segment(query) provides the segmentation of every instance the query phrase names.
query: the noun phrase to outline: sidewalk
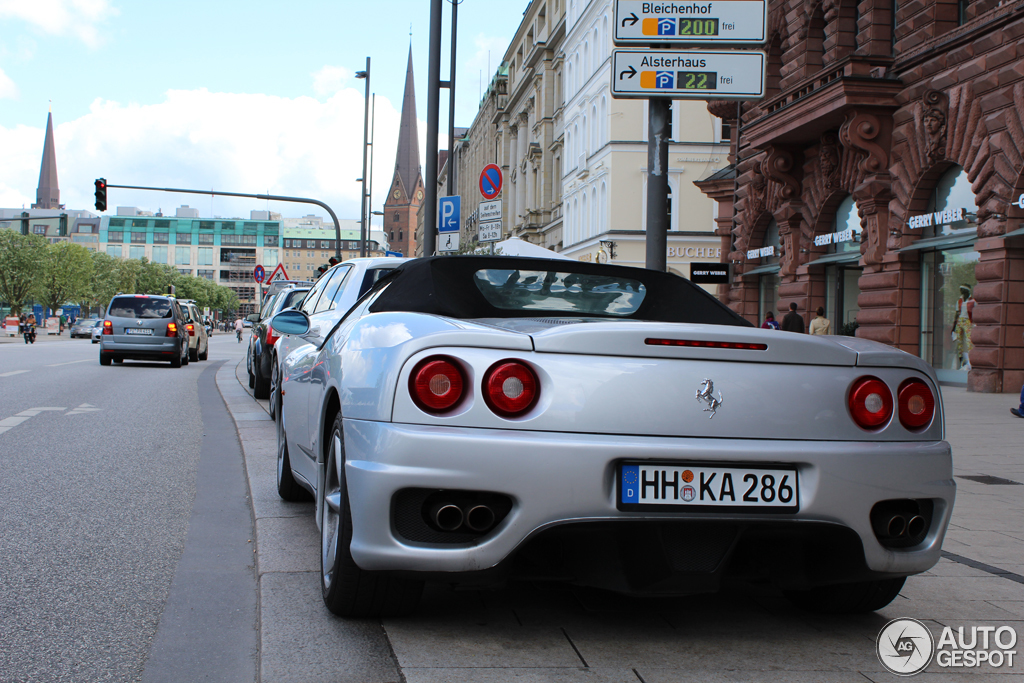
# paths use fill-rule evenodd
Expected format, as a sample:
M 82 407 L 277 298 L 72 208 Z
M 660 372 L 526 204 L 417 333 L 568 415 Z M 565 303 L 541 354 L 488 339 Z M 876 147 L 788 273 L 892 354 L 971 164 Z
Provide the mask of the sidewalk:
M 71 340 L 69 336 L 69 331 L 66 329 L 62 335 L 53 335 L 45 334 L 37 328 L 36 343 L 55 341 L 79 341 L 89 343 L 89 340 L 83 339 L 79 339 Z M 17 343 L 24 344 L 24 338 L 20 333 L 13 336 L 9 336 L 5 333 L 0 333 L 0 344 L 5 343 Z

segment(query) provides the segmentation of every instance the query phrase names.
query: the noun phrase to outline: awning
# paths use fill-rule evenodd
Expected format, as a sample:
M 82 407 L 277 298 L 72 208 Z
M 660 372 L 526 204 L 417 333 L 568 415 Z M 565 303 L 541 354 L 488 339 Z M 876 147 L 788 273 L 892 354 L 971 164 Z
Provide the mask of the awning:
M 977 233 L 976 228 L 972 230 L 957 234 L 944 235 L 937 237 L 920 239 L 908 246 L 898 250 L 899 253 L 916 250 L 933 249 L 950 249 L 973 245 L 977 239 Z
M 836 264 L 855 263 L 859 262 L 861 255 L 860 250 L 830 254 L 804 264 L 808 266 L 815 265 L 827 265 Z
M 1024 237 L 1024 228 L 1022 228 L 1009 233 L 1008 233 L 1003 236 L 1005 240 L 1005 238 L 1016 237 Z
M 779 272 L 781 267 L 780 264 L 767 264 L 744 272 L 741 277 Z

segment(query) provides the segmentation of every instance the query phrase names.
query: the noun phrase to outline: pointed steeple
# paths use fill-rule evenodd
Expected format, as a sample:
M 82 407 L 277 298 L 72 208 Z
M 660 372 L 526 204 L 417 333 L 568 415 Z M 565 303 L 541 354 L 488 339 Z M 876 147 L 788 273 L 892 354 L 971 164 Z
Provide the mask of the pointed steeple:
M 418 135 L 413 68 L 412 51 L 410 44 L 400 127 L 395 170 L 396 179 L 400 180 L 406 198 L 410 198 L 415 190 L 420 174 L 420 167 Z
M 52 111 L 48 116 L 41 167 L 37 192 L 37 202 L 32 205 L 32 209 L 59 209 L 60 205 L 52 119 Z

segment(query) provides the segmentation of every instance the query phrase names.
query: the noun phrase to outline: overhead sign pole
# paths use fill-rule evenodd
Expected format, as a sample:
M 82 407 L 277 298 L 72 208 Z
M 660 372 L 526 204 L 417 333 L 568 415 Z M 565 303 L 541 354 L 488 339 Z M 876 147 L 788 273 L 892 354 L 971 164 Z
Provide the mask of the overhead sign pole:
M 428 94 L 426 156 L 424 182 L 424 227 L 422 251 L 425 257 L 432 256 L 436 250 L 437 212 L 438 138 L 440 90 L 442 0 L 430 0 L 430 32 L 427 89 Z

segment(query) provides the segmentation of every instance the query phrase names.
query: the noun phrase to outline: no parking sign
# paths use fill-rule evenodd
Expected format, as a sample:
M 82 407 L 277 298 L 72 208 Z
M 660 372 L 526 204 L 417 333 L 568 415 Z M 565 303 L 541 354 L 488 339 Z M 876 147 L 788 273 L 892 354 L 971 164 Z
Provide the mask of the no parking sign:
M 503 182 L 503 178 L 501 170 L 496 164 L 488 164 L 483 170 L 480 177 L 479 185 L 482 195 L 487 199 L 494 199 L 501 191 Z

